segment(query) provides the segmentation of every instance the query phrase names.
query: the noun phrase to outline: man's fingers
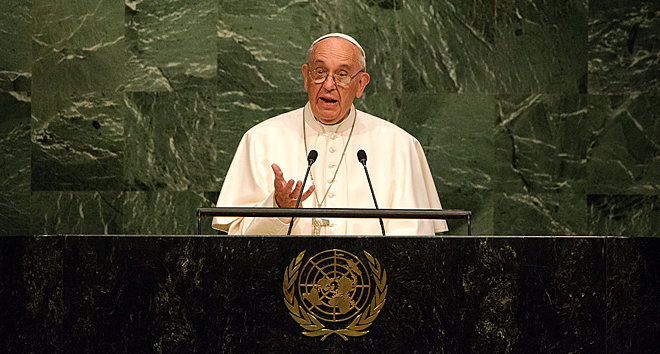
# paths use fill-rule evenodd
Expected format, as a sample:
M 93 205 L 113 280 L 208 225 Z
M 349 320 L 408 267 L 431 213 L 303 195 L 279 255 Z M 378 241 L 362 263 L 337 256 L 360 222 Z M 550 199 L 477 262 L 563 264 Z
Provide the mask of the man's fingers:
M 290 194 L 291 194 L 291 190 L 293 189 L 295 182 L 292 178 L 291 180 L 290 179 L 286 184 L 284 190 L 285 193 Z
M 291 200 L 292 199 L 297 199 L 302 187 L 302 182 L 300 181 L 299 180 L 296 184 L 294 189 L 290 193 Z
M 290 201 L 292 200 L 290 196 L 291 190 L 293 188 L 294 180 L 289 180 L 285 185 L 283 180 L 279 183 L 275 182 L 275 194 L 274 196 L 277 203 L 280 207 L 290 207 Z
M 276 177 L 277 176 L 282 176 L 283 174 L 281 168 L 276 164 L 272 164 L 271 167 Z
M 282 170 L 280 168 L 277 164 L 272 164 L 271 167 L 274 173 L 275 177 L 275 184 L 279 183 L 282 185 L 286 184 L 285 183 Z
M 308 190 L 303 193 L 302 197 L 302 201 L 304 201 L 314 192 L 315 188 L 315 187 L 313 184 Z
M 302 181 L 295 181 L 292 179 L 285 181 L 281 168 L 276 164 L 272 164 L 271 167 L 275 176 L 274 182 L 275 192 L 274 196 L 278 206 L 283 207 L 294 207 L 298 197 L 302 189 Z M 313 184 L 309 189 L 302 194 L 301 202 L 307 199 L 315 191 L 315 187 Z

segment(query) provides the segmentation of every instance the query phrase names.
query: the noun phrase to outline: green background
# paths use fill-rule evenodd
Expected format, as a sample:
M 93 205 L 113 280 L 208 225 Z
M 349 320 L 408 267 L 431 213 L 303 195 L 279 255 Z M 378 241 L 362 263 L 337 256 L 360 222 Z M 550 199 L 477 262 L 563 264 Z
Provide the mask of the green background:
M 311 40 L 334 30 L 352 35 L 364 46 L 372 80 L 356 107 L 396 123 L 419 139 L 425 150 L 444 208 L 473 210 L 473 233 L 483 235 L 605 235 L 660 236 L 660 3 L 656 1 L 517 0 L 398 0 L 306 1 L 152 0 L 0 0 L 0 235 L 61 234 L 196 234 L 195 208 L 213 205 L 241 135 L 258 122 L 306 103 L 300 68 Z M 449 234 L 466 234 L 465 223 L 451 221 Z M 204 224 L 204 233 L 211 233 L 209 218 Z

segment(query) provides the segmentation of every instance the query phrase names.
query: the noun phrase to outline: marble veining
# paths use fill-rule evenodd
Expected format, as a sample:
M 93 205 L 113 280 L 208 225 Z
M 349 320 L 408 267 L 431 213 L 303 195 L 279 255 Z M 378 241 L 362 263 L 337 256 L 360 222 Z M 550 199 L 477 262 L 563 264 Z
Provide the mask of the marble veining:
M 0 56 L 0 92 L 17 91 L 30 91 L 31 85 L 32 70 L 31 63 L 31 29 L 33 21 L 31 9 L 32 0 L 19 0 L 15 1 L 3 1 L 1 5 L 3 9 L 0 15 L 0 48 L 4 48 Z
M 31 9 L 34 25 L 32 30 L 33 90 L 38 91 L 70 93 L 74 92 L 113 91 L 123 82 L 126 73 L 123 68 L 128 57 L 125 48 L 124 21 L 124 6 L 122 2 L 102 0 L 91 1 L 79 0 L 68 0 L 61 4 L 47 0 L 34 0 Z
M 127 91 L 171 91 L 184 89 L 193 90 L 212 88 L 216 86 L 217 57 L 216 36 L 216 23 L 218 15 L 217 2 L 208 0 L 197 0 L 184 2 L 170 1 L 130 1 L 126 3 L 125 11 L 126 51 L 131 55 L 126 66 L 127 78 L 118 89 Z
M 70 95 L 62 93 L 35 92 L 32 113 L 32 190 L 123 190 L 124 117 L 128 112 L 124 107 L 121 94 L 90 93 L 78 95 Z
M 589 96 L 590 129 L 593 139 L 588 152 L 588 192 L 595 194 L 628 194 L 657 195 L 660 191 L 660 119 L 658 95 L 645 94 L 628 94 L 630 95 Z
M 27 92 L 0 92 L 0 110 L 2 114 L 0 121 L 0 172 L 0 236 L 9 236 L 28 235 L 30 226 L 29 219 L 30 211 L 29 202 L 31 187 L 30 179 L 31 174 L 30 153 L 30 118 L 31 98 Z
M 404 58 L 403 63 L 404 91 L 415 92 L 503 93 L 586 93 L 586 53 L 580 49 L 586 46 L 587 27 L 586 23 L 587 9 L 584 1 L 554 1 L 538 6 L 533 2 L 523 3 L 492 2 L 486 1 L 440 3 L 426 0 L 404 2 L 403 19 Z
M 536 235 L 627 234 L 633 236 L 657 236 L 654 220 L 659 189 L 657 111 L 659 34 L 657 0 L 619 1 L 552 0 L 523 2 L 399 0 L 302 1 L 208 1 L 5 0 L 0 20 L 0 93 L 0 144 L 4 178 L 0 183 L 0 228 L 2 235 L 69 232 L 184 234 L 196 233 L 196 223 L 189 223 L 196 206 L 210 206 L 219 191 L 241 135 L 254 124 L 305 104 L 301 67 L 310 41 L 332 30 L 352 34 L 365 47 L 371 80 L 355 107 L 397 124 L 419 139 L 424 149 L 444 207 L 473 210 L 475 234 Z M 465 234 L 468 226 L 462 221 L 451 221 L 449 235 Z M 103 223 L 94 223 L 93 215 L 103 215 Z M 73 212 L 56 217 L 55 210 Z
M 641 1 L 621 2 L 609 0 L 589 3 L 589 92 L 595 94 L 617 94 L 623 92 L 657 92 L 660 87 L 660 70 L 658 63 L 660 56 L 660 5 L 654 1 Z

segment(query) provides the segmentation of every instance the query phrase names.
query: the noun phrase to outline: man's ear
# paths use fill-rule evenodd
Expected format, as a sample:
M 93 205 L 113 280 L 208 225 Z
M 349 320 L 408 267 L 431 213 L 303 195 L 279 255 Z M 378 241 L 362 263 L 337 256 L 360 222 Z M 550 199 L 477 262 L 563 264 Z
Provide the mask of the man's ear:
M 361 97 L 365 88 L 369 82 L 370 80 L 370 75 L 365 72 L 360 75 L 360 77 L 358 89 L 356 93 L 356 97 Z
M 304 83 L 304 88 L 306 92 L 308 89 L 308 71 L 307 64 L 303 64 L 302 67 L 302 71 Z

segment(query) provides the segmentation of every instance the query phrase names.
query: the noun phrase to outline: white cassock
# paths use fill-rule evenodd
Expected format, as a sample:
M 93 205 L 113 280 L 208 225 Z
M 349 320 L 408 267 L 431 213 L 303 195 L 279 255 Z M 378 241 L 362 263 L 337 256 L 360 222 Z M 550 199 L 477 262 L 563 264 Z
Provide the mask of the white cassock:
M 318 157 L 311 170 L 305 189 L 313 183 L 316 187 L 314 194 L 300 204 L 304 208 L 375 208 L 362 164 L 357 160 L 357 151 L 364 149 L 368 156 L 367 164 L 379 208 L 424 209 L 442 209 L 431 173 L 421 146 L 415 138 L 394 124 L 352 108 L 348 118 L 336 125 L 323 125 L 314 118 L 308 103 L 305 107 L 274 117 L 252 127 L 242 138 L 227 174 L 217 203 L 217 207 L 276 207 L 274 200 L 274 175 L 271 166 L 275 162 L 282 169 L 285 179 L 301 180 L 306 172 L 308 151 L 317 149 Z M 316 227 L 312 227 L 312 218 L 295 219 L 292 235 L 381 235 L 379 219 L 315 219 Z M 214 217 L 212 227 L 231 234 L 254 235 L 286 235 L 290 218 L 254 218 Z M 445 220 L 383 219 L 386 235 L 432 235 L 448 230 Z

